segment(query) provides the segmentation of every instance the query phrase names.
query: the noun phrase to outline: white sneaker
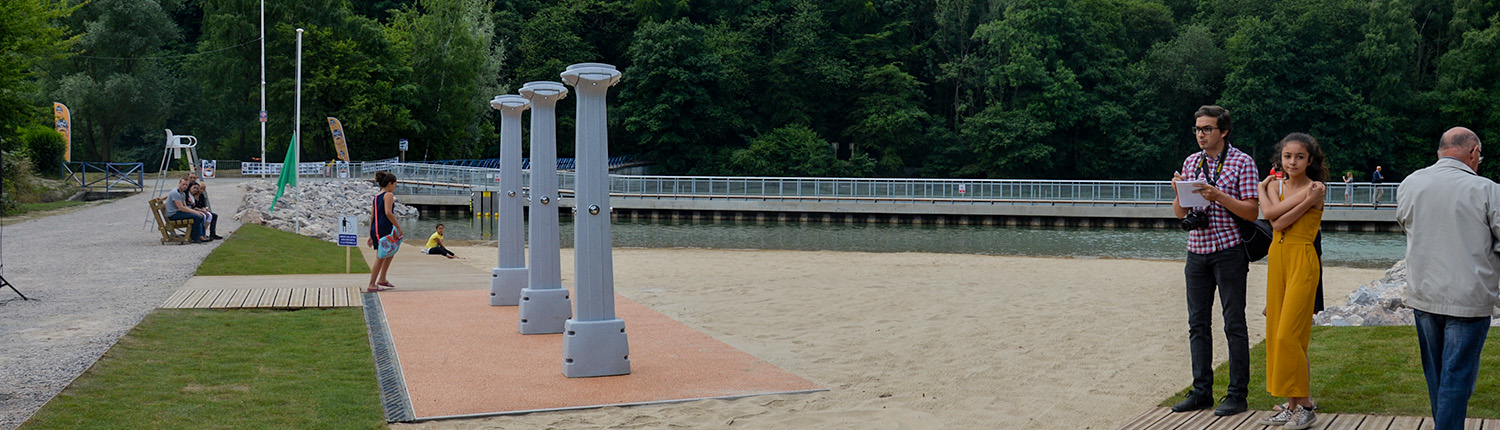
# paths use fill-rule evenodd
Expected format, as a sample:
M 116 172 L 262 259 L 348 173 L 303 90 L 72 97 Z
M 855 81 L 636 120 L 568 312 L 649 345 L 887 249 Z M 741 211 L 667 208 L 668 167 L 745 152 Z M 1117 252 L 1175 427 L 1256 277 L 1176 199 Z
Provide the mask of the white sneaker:
M 1262 419 L 1258 424 L 1269 426 L 1281 426 L 1287 424 L 1291 419 L 1297 408 L 1294 406 L 1287 408 L 1283 408 L 1275 414 L 1269 417 Z
M 1284 428 L 1290 430 L 1301 430 L 1309 428 L 1316 424 L 1317 419 L 1314 411 L 1317 407 L 1309 408 L 1305 408 L 1298 406 L 1289 420 L 1285 423 Z

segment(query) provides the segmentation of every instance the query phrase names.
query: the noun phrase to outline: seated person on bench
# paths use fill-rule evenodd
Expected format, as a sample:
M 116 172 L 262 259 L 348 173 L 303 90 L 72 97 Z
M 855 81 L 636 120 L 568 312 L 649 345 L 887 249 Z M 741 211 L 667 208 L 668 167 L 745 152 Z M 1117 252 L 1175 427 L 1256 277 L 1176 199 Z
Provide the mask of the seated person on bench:
M 213 240 L 203 235 L 204 214 L 190 207 L 187 197 L 190 181 L 186 178 L 181 178 L 176 189 L 168 193 L 164 206 L 167 218 L 171 220 L 192 220 L 191 237 L 191 243 L 201 243 Z
M 192 208 L 206 214 L 209 226 L 208 235 L 211 239 L 218 240 L 224 238 L 216 234 L 217 228 L 218 214 L 212 212 L 206 192 L 206 185 L 198 182 L 190 183 L 189 196 Z
M 423 252 L 430 255 L 443 255 L 450 259 L 459 258 L 452 252 L 446 249 L 443 245 L 443 236 L 445 229 L 444 224 L 437 224 L 435 233 L 430 236 Z

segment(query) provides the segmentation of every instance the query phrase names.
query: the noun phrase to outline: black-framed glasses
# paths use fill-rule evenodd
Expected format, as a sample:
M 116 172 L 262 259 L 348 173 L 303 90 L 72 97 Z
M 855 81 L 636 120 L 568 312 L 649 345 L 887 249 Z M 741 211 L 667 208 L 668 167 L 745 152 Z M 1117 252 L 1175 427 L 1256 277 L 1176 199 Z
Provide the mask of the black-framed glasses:
M 1190 129 L 1193 134 L 1210 134 L 1221 129 L 1212 126 L 1198 127 L 1195 126 Z

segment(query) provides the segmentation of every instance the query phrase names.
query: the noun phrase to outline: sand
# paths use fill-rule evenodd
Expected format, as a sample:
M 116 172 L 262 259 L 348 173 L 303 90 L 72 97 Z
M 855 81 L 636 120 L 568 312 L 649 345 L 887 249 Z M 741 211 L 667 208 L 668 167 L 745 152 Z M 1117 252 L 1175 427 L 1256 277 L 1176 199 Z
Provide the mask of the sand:
M 400 425 L 395 428 L 452 429 L 624 428 L 897 429 L 1113 429 L 1189 385 L 1190 375 L 1182 262 L 932 254 L 670 249 L 615 249 L 615 291 L 783 369 L 828 387 L 830 392 L 509 416 Z M 1379 269 L 1328 268 L 1325 293 L 1335 305 L 1357 286 L 1383 276 Z M 1252 264 L 1248 280 L 1251 344 L 1264 339 L 1265 264 Z M 454 247 L 467 264 L 487 270 L 495 265 L 495 247 Z M 1221 321 L 1215 317 L 1216 362 L 1225 360 Z M 563 249 L 564 284 L 572 285 L 572 251 Z

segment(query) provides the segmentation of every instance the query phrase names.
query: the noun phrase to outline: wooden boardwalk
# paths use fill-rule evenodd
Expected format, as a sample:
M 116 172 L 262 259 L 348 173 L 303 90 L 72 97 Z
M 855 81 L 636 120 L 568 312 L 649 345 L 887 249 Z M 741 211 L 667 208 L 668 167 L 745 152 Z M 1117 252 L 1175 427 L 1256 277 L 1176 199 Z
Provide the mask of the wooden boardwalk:
M 1280 426 L 1266 426 L 1258 424 L 1260 420 L 1273 414 L 1269 411 L 1253 411 L 1228 417 L 1215 417 L 1211 409 L 1185 413 L 1172 413 L 1169 408 L 1161 407 L 1149 410 L 1122 426 L 1119 430 L 1279 430 Z M 1318 414 L 1318 422 L 1309 430 L 1430 430 L 1434 427 L 1430 417 L 1400 417 L 1372 415 Z M 1500 420 L 1470 418 L 1465 423 L 1465 430 L 1500 430 Z
M 361 292 L 357 288 L 339 287 L 324 287 L 322 288 L 252 288 L 210 289 L 180 289 L 162 304 L 161 308 L 185 309 L 190 308 L 204 309 L 261 308 L 293 309 L 304 308 L 363 307 Z

